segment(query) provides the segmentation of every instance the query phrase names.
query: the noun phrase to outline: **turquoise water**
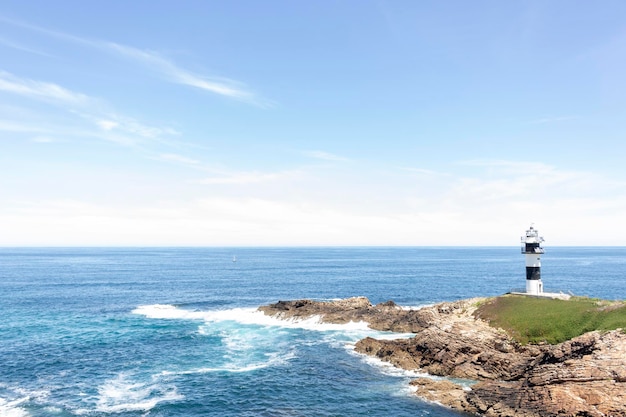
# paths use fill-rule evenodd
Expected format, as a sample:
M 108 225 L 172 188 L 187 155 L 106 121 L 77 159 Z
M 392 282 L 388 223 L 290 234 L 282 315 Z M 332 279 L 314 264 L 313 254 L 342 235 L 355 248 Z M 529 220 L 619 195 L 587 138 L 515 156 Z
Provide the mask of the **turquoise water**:
M 283 322 L 265 317 L 254 310 L 260 305 L 295 298 L 329 299 L 365 295 L 374 303 L 391 299 L 407 307 L 477 296 L 497 295 L 524 284 L 524 259 L 517 247 L 499 248 L 294 248 L 0 248 L 0 416 L 398 416 L 456 416 L 461 415 L 411 396 L 408 381 L 417 374 L 397 370 L 351 351 L 355 342 L 364 336 L 393 337 L 358 324 L 322 325 L 313 320 L 302 322 Z M 548 248 L 542 259 L 542 275 L 546 291 L 560 290 L 601 298 L 626 299 L 626 248 L 558 248 Z

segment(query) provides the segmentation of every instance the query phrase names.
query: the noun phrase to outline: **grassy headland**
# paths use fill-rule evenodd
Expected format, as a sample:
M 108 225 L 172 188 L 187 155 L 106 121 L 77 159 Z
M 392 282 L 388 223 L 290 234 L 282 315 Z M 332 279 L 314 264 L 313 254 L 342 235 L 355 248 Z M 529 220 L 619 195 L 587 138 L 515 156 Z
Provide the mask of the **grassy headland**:
M 594 330 L 612 330 L 621 328 L 626 330 L 626 303 L 579 297 L 575 297 L 569 300 L 564 300 L 511 295 L 494 298 L 481 305 L 474 315 L 488 322 L 493 326 L 502 328 L 522 344 L 547 342 L 553 345 Z

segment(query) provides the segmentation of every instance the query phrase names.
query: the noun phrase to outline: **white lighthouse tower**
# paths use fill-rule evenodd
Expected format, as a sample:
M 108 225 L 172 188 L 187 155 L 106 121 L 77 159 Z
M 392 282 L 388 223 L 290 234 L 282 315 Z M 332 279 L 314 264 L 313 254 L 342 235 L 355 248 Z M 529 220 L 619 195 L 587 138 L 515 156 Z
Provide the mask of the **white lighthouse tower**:
M 521 241 L 522 244 L 521 253 L 525 255 L 526 267 L 526 293 L 533 295 L 541 295 L 543 292 L 543 284 L 541 280 L 541 276 L 540 267 L 541 269 L 540 256 L 545 252 L 541 245 L 545 238 L 539 236 L 538 231 L 531 225 L 524 236 L 522 236 Z

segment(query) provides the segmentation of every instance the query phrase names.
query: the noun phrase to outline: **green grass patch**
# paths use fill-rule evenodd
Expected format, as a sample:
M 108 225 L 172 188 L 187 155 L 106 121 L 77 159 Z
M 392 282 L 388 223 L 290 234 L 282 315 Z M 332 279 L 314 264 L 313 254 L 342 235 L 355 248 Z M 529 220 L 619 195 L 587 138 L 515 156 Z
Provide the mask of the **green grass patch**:
M 511 295 L 506 295 L 489 300 L 478 308 L 474 315 L 490 323 L 491 326 L 502 328 L 522 344 L 545 342 L 551 344 L 556 344 L 594 330 L 608 331 L 619 328 L 626 329 L 626 303 L 579 297 L 575 297 L 569 300 L 564 300 Z

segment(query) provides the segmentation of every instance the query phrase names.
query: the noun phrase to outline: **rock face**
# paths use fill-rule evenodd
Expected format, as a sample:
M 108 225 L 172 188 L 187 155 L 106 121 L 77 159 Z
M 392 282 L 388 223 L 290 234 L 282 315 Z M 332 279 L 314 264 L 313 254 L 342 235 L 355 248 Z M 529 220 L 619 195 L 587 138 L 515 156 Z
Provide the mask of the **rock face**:
M 259 308 L 267 314 L 287 319 L 317 316 L 324 322 L 343 323 L 354 321 L 367 321 L 373 329 L 416 333 L 412 339 L 382 340 L 367 338 L 358 342 L 355 349 L 359 352 L 379 358 L 403 369 L 425 371 L 432 375 L 467 379 L 478 381 L 468 389 L 449 381 L 420 378 L 412 382 L 418 395 L 426 400 L 435 401 L 458 410 L 492 417 L 597 416 L 626 416 L 626 334 L 619 330 L 602 333 L 591 332 L 557 345 L 534 345 L 522 346 L 501 330 L 493 328 L 472 314 L 481 298 L 441 304 L 416 310 L 404 310 L 391 301 L 373 306 L 364 296 L 331 302 L 319 302 L 307 300 L 281 302 Z

